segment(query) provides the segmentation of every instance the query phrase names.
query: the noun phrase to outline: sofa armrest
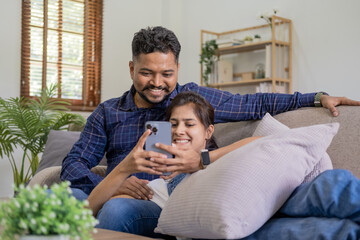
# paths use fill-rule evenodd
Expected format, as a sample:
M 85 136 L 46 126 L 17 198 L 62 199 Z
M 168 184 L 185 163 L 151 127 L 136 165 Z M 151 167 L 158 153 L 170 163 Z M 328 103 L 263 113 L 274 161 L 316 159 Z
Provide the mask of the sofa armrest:
M 46 184 L 49 188 L 52 184 L 61 182 L 60 177 L 61 170 L 61 166 L 52 166 L 54 167 L 49 167 L 42 170 L 36 174 L 35 175 L 30 181 L 28 185 L 28 186 L 32 187 L 36 184 L 38 184 L 42 186 Z M 106 173 L 106 166 L 97 166 L 93 168 L 92 167 L 91 171 L 103 177 L 105 177 Z
M 30 181 L 28 185 L 28 186 L 32 187 L 36 184 L 38 184 L 42 186 L 46 184 L 47 185 L 50 187 L 52 184 L 61 182 L 60 180 L 61 166 L 52 166 L 54 167 L 49 167 L 42 170 L 36 174 L 35 175 Z

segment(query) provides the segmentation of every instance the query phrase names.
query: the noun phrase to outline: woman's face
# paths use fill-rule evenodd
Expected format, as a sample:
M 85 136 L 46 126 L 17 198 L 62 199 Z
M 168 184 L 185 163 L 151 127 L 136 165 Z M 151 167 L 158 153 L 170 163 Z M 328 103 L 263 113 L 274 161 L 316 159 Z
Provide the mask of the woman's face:
M 199 152 L 206 147 L 206 139 L 210 139 L 214 129 L 214 125 L 211 125 L 206 129 L 194 112 L 194 105 L 191 103 L 185 105 L 174 108 L 171 115 L 170 120 L 172 127 L 172 141 L 178 148 L 183 149 L 193 149 Z

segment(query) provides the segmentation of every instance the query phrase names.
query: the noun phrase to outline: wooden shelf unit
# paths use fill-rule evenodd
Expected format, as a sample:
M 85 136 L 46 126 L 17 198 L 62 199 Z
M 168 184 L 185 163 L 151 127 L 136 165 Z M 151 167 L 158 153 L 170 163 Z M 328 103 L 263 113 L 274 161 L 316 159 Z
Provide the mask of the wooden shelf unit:
M 206 41 L 234 36 L 238 34 L 248 35 L 253 31 L 257 31 L 270 32 L 269 40 L 263 40 L 259 42 L 253 42 L 246 44 L 236 45 L 227 47 L 219 48 L 216 53 L 219 59 L 221 56 L 229 54 L 239 54 L 245 52 L 249 52 L 264 49 L 269 45 L 271 46 L 271 72 L 270 77 L 266 78 L 236 81 L 217 83 L 212 83 L 206 86 L 215 88 L 220 88 L 238 86 L 248 86 L 265 82 L 272 83 L 272 92 L 276 92 L 276 88 L 277 84 L 286 83 L 287 85 L 287 93 L 292 93 L 292 43 L 291 20 L 274 15 L 271 27 L 267 24 L 229 31 L 219 33 L 205 30 L 201 30 L 201 48 Z M 201 64 L 201 85 L 205 86 L 203 82 L 203 67 Z M 234 73 L 233 77 L 239 77 L 241 73 Z M 283 52 L 278 53 L 277 49 L 282 49 Z M 286 61 L 286 66 L 284 66 Z

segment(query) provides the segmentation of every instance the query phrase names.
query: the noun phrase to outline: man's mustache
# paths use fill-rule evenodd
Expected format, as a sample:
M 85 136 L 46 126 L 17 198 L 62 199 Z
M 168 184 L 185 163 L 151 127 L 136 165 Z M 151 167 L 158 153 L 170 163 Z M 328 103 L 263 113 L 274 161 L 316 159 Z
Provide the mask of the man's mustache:
M 155 89 L 153 90 L 164 90 L 165 92 L 169 92 L 169 88 L 165 86 L 166 87 L 161 86 L 157 87 L 152 85 L 147 85 L 141 90 L 144 91 L 148 89 L 151 90 Z

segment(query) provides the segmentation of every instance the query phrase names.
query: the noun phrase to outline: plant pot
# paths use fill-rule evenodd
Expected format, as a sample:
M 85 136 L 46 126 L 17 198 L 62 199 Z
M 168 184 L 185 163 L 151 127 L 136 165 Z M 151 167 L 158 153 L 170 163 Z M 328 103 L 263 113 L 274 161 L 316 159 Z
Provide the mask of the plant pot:
M 66 235 L 25 235 L 20 237 L 20 240 L 70 240 L 70 237 Z
M 261 38 L 254 38 L 253 42 L 260 42 L 261 40 Z

